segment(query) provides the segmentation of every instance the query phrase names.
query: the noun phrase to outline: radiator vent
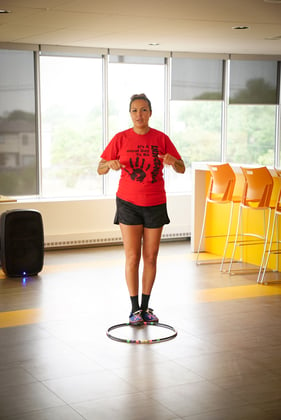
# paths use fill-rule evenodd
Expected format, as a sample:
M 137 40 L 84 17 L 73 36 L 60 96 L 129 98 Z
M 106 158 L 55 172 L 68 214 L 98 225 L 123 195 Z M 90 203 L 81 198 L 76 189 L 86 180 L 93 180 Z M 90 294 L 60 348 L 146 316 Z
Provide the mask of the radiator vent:
M 122 238 L 118 231 L 118 234 L 114 233 L 110 235 L 102 234 L 104 235 L 94 235 L 82 238 L 83 235 L 64 235 L 61 237 L 45 237 L 44 247 L 46 250 L 57 249 L 76 248 L 114 245 L 122 243 Z M 162 241 L 185 240 L 190 239 L 190 232 L 174 232 L 172 233 L 163 233 L 161 240 Z
M 74 240 L 76 239 L 70 240 L 65 240 L 57 241 L 45 242 L 44 245 L 45 249 L 65 248 L 74 247 L 72 248 L 79 247 L 86 247 L 97 246 L 113 244 L 118 244 L 122 243 L 122 238 L 120 237 L 114 237 L 110 238 L 104 238 L 90 239 Z

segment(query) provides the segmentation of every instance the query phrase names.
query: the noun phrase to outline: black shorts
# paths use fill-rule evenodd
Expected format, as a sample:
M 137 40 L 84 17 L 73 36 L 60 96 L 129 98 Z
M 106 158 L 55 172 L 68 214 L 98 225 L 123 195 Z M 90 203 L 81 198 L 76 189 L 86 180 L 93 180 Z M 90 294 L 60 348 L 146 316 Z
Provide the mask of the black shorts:
M 170 220 L 167 213 L 167 208 L 166 203 L 160 205 L 152 206 L 139 206 L 123 200 L 116 196 L 116 212 L 114 220 L 114 224 L 118 224 L 121 223 L 127 225 L 142 225 L 146 228 L 158 228 L 170 223 Z

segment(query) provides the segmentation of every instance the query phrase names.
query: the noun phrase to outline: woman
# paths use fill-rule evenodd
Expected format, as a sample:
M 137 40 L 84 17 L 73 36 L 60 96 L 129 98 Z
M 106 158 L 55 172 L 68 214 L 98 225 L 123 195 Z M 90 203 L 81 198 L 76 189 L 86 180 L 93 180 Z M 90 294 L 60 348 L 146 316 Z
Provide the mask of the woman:
M 152 114 L 151 101 L 143 94 L 131 96 L 129 110 L 133 127 L 115 135 L 102 154 L 98 167 L 98 173 L 102 175 L 108 173 L 110 169 L 116 171 L 122 170 L 116 197 L 116 212 L 114 223 L 119 224 L 123 240 L 125 253 L 125 275 L 132 306 L 128 322 L 132 325 L 139 325 L 144 322 L 159 322 L 158 318 L 148 306 L 149 301 L 156 274 L 157 259 L 163 226 L 170 222 L 167 212 L 166 203 L 166 195 L 164 187 L 163 169 L 164 165 L 171 165 L 176 172 L 185 173 L 185 165 L 175 147 L 167 135 L 149 126 L 149 120 Z M 139 267 L 141 255 L 143 259 L 142 290 L 141 304 L 139 306 Z

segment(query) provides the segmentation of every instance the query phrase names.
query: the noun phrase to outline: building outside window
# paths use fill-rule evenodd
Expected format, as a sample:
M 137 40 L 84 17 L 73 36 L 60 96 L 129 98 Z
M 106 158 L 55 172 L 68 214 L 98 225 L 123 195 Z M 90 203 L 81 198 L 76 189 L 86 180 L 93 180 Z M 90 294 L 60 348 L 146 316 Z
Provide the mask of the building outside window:
M 17 196 L 38 194 L 38 163 L 37 148 L 38 140 L 36 134 L 35 90 L 34 59 L 34 55 L 33 51 L 5 50 L 0 50 L 0 158 L 0 194 L 5 195 L 13 195 Z M 23 143 L 23 138 L 28 138 L 28 147 Z M 28 153 L 29 158 L 25 159 Z

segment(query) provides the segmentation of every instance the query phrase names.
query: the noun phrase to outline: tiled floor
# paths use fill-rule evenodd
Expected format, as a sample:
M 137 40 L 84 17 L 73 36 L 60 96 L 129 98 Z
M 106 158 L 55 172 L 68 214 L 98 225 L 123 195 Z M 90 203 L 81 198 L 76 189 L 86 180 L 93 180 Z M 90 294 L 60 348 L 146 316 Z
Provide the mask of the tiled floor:
M 76 420 L 80 419 L 99 420 L 243 420 L 281 420 L 281 285 L 256 285 L 255 275 L 235 276 L 220 273 L 217 265 L 196 266 L 188 241 L 161 244 L 157 278 L 150 303 L 161 322 L 175 326 L 179 335 L 170 341 L 153 344 L 130 344 L 113 341 L 106 336 L 106 329 L 114 324 L 127 322 L 130 307 L 128 294 L 123 276 L 124 266 L 123 250 L 121 246 L 66 251 L 46 252 L 43 272 L 36 278 L 27 279 L 26 284 L 17 278 L 7 279 L 1 271 L 0 287 L 0 420 Z M 160 327 L 150 326 L 150 334 L 160 334 Z M 139 334 L 135 329 L 132 338 Z

